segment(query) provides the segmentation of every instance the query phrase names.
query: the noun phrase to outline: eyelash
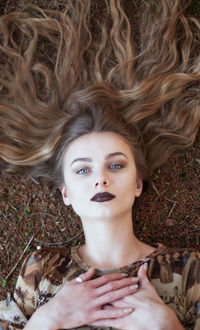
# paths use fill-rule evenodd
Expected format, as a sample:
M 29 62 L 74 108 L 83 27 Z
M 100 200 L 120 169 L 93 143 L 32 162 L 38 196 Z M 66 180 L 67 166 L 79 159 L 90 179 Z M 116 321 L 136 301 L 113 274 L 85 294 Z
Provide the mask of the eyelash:
M 79 169 L 77 172 L 76 170 L 76 174 L 83 174 L 81 175 L 86 174 L 89 172 L 89 169 L 87 168 L 83 168 Z M 80 172 L 84 170 L 87 170 L 87 172 L 83 173 Z
M 110 165 L 110 168 L 114 170 L 116 170 L 124 168 L 124 165 L 123 165 L 119 163 L 114 163 Z M 113 167 L 116 166 L 115 168 Z
M 125 166 L 119 163 L 112 163 L 112 164 L 108 166 L 108 169 L 115 170 L 113 171 L 119 170 L 125 167 Z M 80 169 L 75 172 L 76 174 L 83 175 L 88 174 L 90 172 L 90 168 L 84 167 Z

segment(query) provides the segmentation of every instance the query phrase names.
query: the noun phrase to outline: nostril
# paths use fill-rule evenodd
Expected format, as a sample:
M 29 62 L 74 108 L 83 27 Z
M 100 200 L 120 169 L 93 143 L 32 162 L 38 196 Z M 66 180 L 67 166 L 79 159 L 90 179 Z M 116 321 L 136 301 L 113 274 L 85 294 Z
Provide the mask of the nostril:
M 104 180 L 105 181 L 99 181 L 95 183 L 95 187 L 100 186 L 98 185 L 104 186 L 108 186 L 108 181 Z

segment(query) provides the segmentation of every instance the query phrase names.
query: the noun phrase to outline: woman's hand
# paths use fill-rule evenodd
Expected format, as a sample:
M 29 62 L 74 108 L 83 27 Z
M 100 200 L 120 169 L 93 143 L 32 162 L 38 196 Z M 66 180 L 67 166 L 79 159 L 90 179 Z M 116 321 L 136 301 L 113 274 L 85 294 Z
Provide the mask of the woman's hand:
M 121 273 L 105 275 L 96 279 L 91 280 L 91 279 L 95 271 L 93 267 L 85 273 L 79 276 L 79 280 L 81 277 L 82 283 L 78 283 L 76 279 L 65 284 L 57 294 L 46 304 L 40 307 L 33 315 L 25 327 L 26 330 L 33 329 L 53 330 L 63 328 L 67 329 L 77 327 L 94 322 L 97 320 L 119 318 L 132 312 L 132 308 L 126 306 L 124 307 L 113 307 L 112 310 L 102 309 L 102 306 L 122 298 L 136 292 L 138 287 L 137 283 L 139 279 L 137 278 L 129 278 Z
M 112 310 L 113 307 L 123 308 L 132 308 L 133 312 L 123 317 L 112 319 L 99 320 L 99 321 L 90 323 L 90 325 L 99 326 L 106 326 L 113 327 L 126 330 L 147 330 L 151 329 L 158 330 L 182 330 L 184 329 L 173 311 L 166 305 L 164 303 L 158 295 L 155 289 L 149 280 L 146 272 L 147 264 L 141 266 L 138 272 L 138 276 L 140 280 L 140 286 L 136 293 L 127 296 L 104 307 L 107 310 Z

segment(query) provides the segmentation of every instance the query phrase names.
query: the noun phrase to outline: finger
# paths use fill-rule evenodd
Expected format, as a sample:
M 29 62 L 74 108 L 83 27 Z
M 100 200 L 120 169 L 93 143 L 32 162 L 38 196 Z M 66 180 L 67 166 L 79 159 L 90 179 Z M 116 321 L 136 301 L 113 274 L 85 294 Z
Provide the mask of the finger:
M 131 307 L 132 309 L 132 305 L 130 306 L 131 305 L 127 302 L 123 300 L 125 299 L 123 298 L 119 300 L 117 300 L 112 302 L 111 304 L 113 307 L 122 308 L 126 308 Z M 106 307 L 110 305 L 104 305 Z
M 133 312 L 133 309 L 131 308 L 117 308 L 110 306 L 110 308 L 108 308 L 100 310 L 95 311 L 93 315 L 94 319 L 98 320 L 111 319 L 120 318 Z
M 116 273 L 114 274 L 110 274 L 104 275 L 94 280 L 93 281 L 93 286 L 96 287 L 96 288 L 101 286 L 111 281 L 122 279 L 129 276 L 127 275 L 129 274 L 123 273 Z
M 125 287 L 135 284 L 138 284 L 139 278 L 137 277 L 130 277 L 128 278 L 123 279 L 112 281 L 111 281 L 102 286 L 97 288 L 96 291 L 97 295 L 99 296 L 104 294 L 105 293 L 119 289 Z
M 87 325 L 91 326 L 104 327 L 109 327 L 118 328 L 120 327 L 119 322 L 117 319 L 102 319 L 104 320 L 100 320 L 93 322 L 92 322 Z
M 132 294 L 137 291 L 138 287 L 138 285 L 133 284 L 133 285 L 120 289 L 119 289 L 115 291 L 111 291 L 103 295 L 98 297 L 96 300 L 96 304 L 97 306 L 101 306 L 112 302 L 119 299 L 127 296 L 131 294 Z
M 92 279 L 93 276 L 95 272 L 95 270 L 92 266 L 87 272 L 83 273 L 76 278 L 69 282 L 72 283 L 79 283 L 87 281 Z
M 113 308 L 113 305 L 105 305 L 101 307 L 103 308 L 101 309 L 105 310 L 109 310 Z
M 138 271 L 138 276 L 140 280 L 140 288 L 143 289 L 149 287 L 150 284 L 151 286 L 151 283 L 148 278 L 147 273 L 148 265 L 147 263 L 143 263 L 145 264 L 141 265 Z

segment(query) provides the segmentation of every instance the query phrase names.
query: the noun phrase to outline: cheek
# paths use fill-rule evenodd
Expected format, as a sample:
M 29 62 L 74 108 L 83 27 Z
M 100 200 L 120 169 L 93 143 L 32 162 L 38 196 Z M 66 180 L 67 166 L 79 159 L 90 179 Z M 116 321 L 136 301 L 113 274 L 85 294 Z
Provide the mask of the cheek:
M 137 180 L 136 175 L 134 172 L 130 171 L 128 174 L 127 172 L 123 179 L 122 177 L 122 182 L 124 185 L 124 189 L 135 191 L 136 187 Z M 121 180 L 120 181 L 121 183 Z
M 73 187 L 72 185 L 68 191 L 68 196 L 73 207 L 74 204 L 74 207 L 79 208 L 79 206 L 82 207 L 83 203 L 85 206 L 86 200 L 88 197 L 87 193 L 86 193 L 88 190 L 81 186 L 78 182 L 74 183 L 73 181 Z
M 72 197 L 78 195 L 80 190 L 81 190 L 81 185 L 79 180 L 75 180 L 74 178 L 70 176 L 66 176 L 65 179 L 65 184 L 68 196 Z

